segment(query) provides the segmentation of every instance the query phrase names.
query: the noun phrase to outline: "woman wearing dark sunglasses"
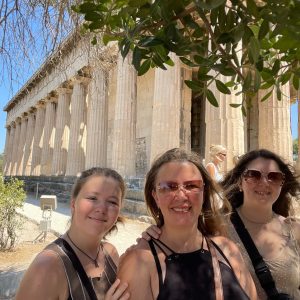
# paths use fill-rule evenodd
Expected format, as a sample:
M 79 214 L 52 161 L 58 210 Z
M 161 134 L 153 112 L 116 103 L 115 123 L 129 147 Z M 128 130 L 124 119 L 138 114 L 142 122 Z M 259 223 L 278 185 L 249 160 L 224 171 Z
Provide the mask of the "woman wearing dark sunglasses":
M 147 241 L 143 239 L 139 241 L 137 246 L 127 251 L 125 255 L 121 260 L 118 276 L 121 281 L 128 282 L 131 299 L 138 300 L 197 300 L 201 299 L 210 300 L 237 299 L 242 300 L 257 299 L 254 284 L 237 247 L 227 238 L 220 236 L 224 223 L 216 204 L 216 190 L 213 181 L 204 168 L 198 155 L 178 148 L 168 151 L 159 157 L 153 164 L 146 177 L 145 190 L 145 199 L 150 212 L 161 230 L 160 238 Z M 226 207 L 227 201 L 223 201 Z
M 291 297 L 281 299 L 300 299 L 300 223 L 289 217 L 291 214 L 291 203 L 292 197 L 297 197 L 300 187 L 290 167 L 277 155 L 267 150 L 262 149 L 251 151 L 242 156 L 235 167 L 227 174 L 222 183 L 224 190 L 224 194 L 232 205 L 233 210 L 237 212 L 239 219 L 243 222 L 235 228 L 230 222 L 229 229 L 229 234 L 231 239 L 237 242 L 252 275 L 257 288 L 259 299 L 268 299 L 265 291 L 262 287 L 259 281 L 246 249 L 249 245 L 245 242 L 243 244 L 238 234 L 239 228 L 244 224 L 251 238 L 271 273 L 278 293 L 283 293 L 287 294 Z

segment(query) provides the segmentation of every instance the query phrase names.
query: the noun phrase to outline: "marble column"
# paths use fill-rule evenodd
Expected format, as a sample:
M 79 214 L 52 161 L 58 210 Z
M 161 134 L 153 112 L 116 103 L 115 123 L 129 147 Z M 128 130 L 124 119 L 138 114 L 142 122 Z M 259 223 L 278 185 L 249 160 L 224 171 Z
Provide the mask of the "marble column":
M 119 55 L 117 67 L 117 86 L 115 110 L 112 153 L 112 167 L 118 171 L 122 175 L 126 177 L 135 176 L 135 150 L 136 128 L 136 107 L 137 83 L 136 72 L 134 68 L 131 64 L 131 55 L 129 55 L 124 59 Z
M 108 131 L 108 72 L 99 68 L 95 68 L 92 73 L 92 78 L 91 82 L 89 86 L 88 107 L 87 114 L 87 134 L 86 151 L 85 170 L 94 166 L 107 166 L 107 149 L 108 137 L 107 139 Z
M 7 176 L 7 170 L 9 163 L 8 159 L 9 157 L 8 150 L 10 141 L 11 133 L 11 127 L 10 125 L 6 125 L 6 136 L 4 152 L 3 170 L 4 177 L 6 174 Z
M 150 157 L 150 163 L 159 155 L 172 148 L 180 146 L 180 121 L 181 99 L 181 66 L 179 59 L 175 55 L 171 54 L 171 57 L 175 64 L 173 67 L 167 67 L 167 70 L 163 70 L 159 68 L 155 69 L 155 71 L 153 105 L 152 122 L 151 138 Z
M 12 167 L 12 160 L 13 146 L 16 128 L 16 123 L 14 122 L 13 121 L 10 125 L 10 135 L 9 142 L 7 150 L 7 154 L 6 158 L 7 160 L 6 166 L 5 175 L 9 176 L 11 175 Z
M 21 121 L 20 137 L 19 139 L 18 152 L 17 165 L 16 174 L 20 176 L 23 175 L 23 170 L 24 154 L 26 138 L 27 126 L 28 121 L 27 114 L 28 113 L 24 113 L 22 116 Z
M 21 119 L 19 116 L 16 120 L 16 127 L 13 144 L 12 155 L 12 160 L 11 158 L 12 163 L 11 168 L 10 175 L 13 176 L 17 175 L 17 168 L 18 152 L 18 148 L 20 136 L 21 128 Z
M 46 113 L 45 118 L 44 135 L 43 139 L 43 143 L 41 157 L 41 175 L 45 175 L 47 176 L 51 175 L 51 171 L 53 154 L 54 143 L 55 133 L 56 109 L 56 107 L 57 97 L 55 97 L 49 96 L 46 101 L 45 108 Z
M 265 148 L 270 150 L 274 152 L 282 157 L 289 162 L 293 162 L 292 153 L 292 139 L 290 123 L 290 91 L 289 83 L 282 87 L 282 98 L 279 102 L 275 91 L 273 91 L 272 95 L 264 102 L 259 101 L 259 136 L 258 138 L 259 148 Z M 259 99 L 261 99 L 264 95 L 268 93 L 268 90 L 263 90 L 259 92 Z
M 56 114 L 55 136 L 54 145 L 52 167 L 52 172 L 51 170 L 52 175 L 64 175 L 66 170 L 66 164 L 68 152 L 69 137 L 70 115 L 70 101 L 72 90 L 68 88 L 60 88 L 57 90 L 58 94 L 58 100 Z
M 85 169 L 86 143 L 86 122 L 87 104 L 86 100 L 87 96 L 87 86 L 90 80 L 90 79 L 85 77 L 77 76 L 74 81 L 73 92 L 71 98 L 71 105 L 70 128 L 70 133 L 68 149 L 68 153 L 66 171 L 66 176 L 74 176 Z
M 28 121 L 27 126 L 26 139 L 24 153 L 24 157 L 22 174 L 26 176 L 31 176 L 32 160 L 33 142 L 34 138 L 35 124 L 35 114 L 36 110 L 37 109 L 33 108 L 28 112 Z
M 45 114 L 45 105 L 44 101 L 40 101 L 36 106 L 37 110 L 36 113 L 36 117 L 34 135 L 33 141 L 32 156 L 31 172 L 31 176 L 40 176 L 41 166 L 41 158 L 43 139 L 44 128 Z
M 227 153 L 226 160 L 223 165 L 223 172 L 225 172 L 232 168 L 234 164 L 233 159 L 236 155 L 244 154 L 245 150 L 244 122 L 242 112 L 240 108 L 234 108 L 229 105 L 230 103 L 235 104 L 242 103 L 242 94 L 235 96 L 236 91 L 233 91 L 231 95 L 222 94 L 222 93 L 218 91 L 215 85 L 211 85 L 210 88 L 218 101 L 219 105 L 217 108 L 213 106 L 208 102 L 206 102 L 206 112 L 205 116 L 206 128 L 206 153 L 205 157 L 207 162 L 210 160 L 209 149 L 212 144 L 220 144 L 227 148 Z M 226 77 L 219 75 L 218 79 L 223 82 L 226 82 Z

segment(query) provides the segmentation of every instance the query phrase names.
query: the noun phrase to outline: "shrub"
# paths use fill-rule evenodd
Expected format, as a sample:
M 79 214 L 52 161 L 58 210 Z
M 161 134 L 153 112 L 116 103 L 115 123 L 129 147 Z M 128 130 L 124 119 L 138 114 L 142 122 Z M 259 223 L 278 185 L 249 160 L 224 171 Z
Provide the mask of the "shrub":
M 9 181 L 5 182 L 3 177 L 4 176 L 0 175 L 0 251 L 12 249 L 16 244 L 17 240 L 17 233 L 22 227 L 23 222 L 17 212 L 17 208 L 22 208 L 23 204 L 26 197 L 26 194 L 23 188 L 24 182 L 14 178 L 10 179 Z

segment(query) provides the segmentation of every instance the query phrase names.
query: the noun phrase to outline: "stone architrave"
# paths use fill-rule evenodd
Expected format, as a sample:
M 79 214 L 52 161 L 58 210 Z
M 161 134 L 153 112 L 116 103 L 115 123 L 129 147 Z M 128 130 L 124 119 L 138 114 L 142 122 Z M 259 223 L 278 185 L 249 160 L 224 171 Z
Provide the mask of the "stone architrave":
M 108 122 L 107 118 L 108 114 L 108 72 L 98 68 L 94 68 L 92 74 L 92 78 L 91 82 L 89 86 L 88 105 L 87 114 L 87 136 L 86 151 L 85 170 L 94 166 L 98 166 L 107 167 L 107 160 Z
M 136 175 L 135 164 L 136 126 L 136 113 L 137 77 L 135 69 L 131 64 L 131 55 L 128 55 L 124 60 L 119 54 L 117 66 L 117 86 L 115 110 L 112 153 L 112 167 L 125 177 L 134 176 Z
M 68 152 L 69 137 L 70 115 L 70 101 L 72 89 L 66 88 L 60 88 L 57 90 L 58 94 L 58 101 L 56 113 L 55 137 L 53 154 L 52 169 L 51 173 L 56 176 L 60 175 L 64 175 L 66 170 L 66 164 Z
M 28 121 L 27 113 L 24 113 L 22 116 L 21 120 L 20 139 L 19 138 L 18 153 L 17 164 L 16 175 L 24 175 L 22 174 L 23 170 L 24 154 L 24 153 L 26 138 L 27 127 Z
M 37 110 L 36 113 L 36 117 L 34 135 L 33 142 L 32 155 L 31 172 L 31 176 L 38 176 L 40 175 L 41 165 L 41 158 L 43 139 L 44 128 L 45 114 L 45 106 L 44 101 L 40 101 L 36 106 Z
M 30 176 L 31 172 L 32 162 L 33 140 L 34 140 L 35 120 L 35 113 L 36 109 L 32 109 L 28 114 L 28 119 L 26 137 L 24 153 L 24 157 L 22 174 L 26 176 Z
M 45 107 L 46 113 L 45 120 L 44 133 L 42 150 L 41 159 L 41 175 L 45 175 L 47 176 L 51 175 L 52 160 L 53 154 L 54 143 L 55 133 L 56 109 L 56 107 L 57 97 L 55 97 L 49 96 L 46 101 L 46 109 Z
M 4 152 L 3 170 L 3 174 L 6 175 L 8 166 L 9 164 L 8 158 L 9 158 L 8 150 L 10 141 L 11 133 L 11 126 L 6 126 L 6 136 Z
M 10 125 L 10 135 L 9 142 L 7 150 L 7 155 L 6 157 L 7 161 L 6 166 L 5 175 L 9 176 L 11 175 L 12 167 L 12 157 L 14 141 L 15 134 L 16 128 L 16 123 L 14 122 L 13 121 Z
M 292 153 L 292 138 L 290 124 L 290 93 L 289 82 L 282 87 L 282 97 L 281 101 L 278 101 L 276 91 L 273 91 L 272 95 L 267 100 L 263 102 L 259 101 L 259 139 L 258 137 L 259 148 L 263 148 L 268 149 L 274 152 L 282 157 L 289 162 L 293 162 Z M 268 90 L 260 90 L 259 93 L 259 99 L 261 99 L 264 95 L 268 93 Z
M 66 171 L 66 176 L 74 176 L 85 169 L 86 142 L 86 126 L 87 100 L 86 102 L 87 94 L 87 85 L 90 81 L 90 78 L 83 77 L 77 76 L 74 81 L 73 92 L 71 98 L 71 105 L 70 128 L 70 134 L 69 141 L 67 162 Z
M 20 136 L 21 128 L 21 119 L 19 116 L 16 120 L 16 128 L 14 137 L 12 153 L 12 157 L 11 162 L 12 160 L 10 175 L 13 176 L 17 175 L 17 168 L 18 152 L 18 148 Z
M 175 66 L 166 68 L 168 70 L 163 70 L 159 68 L 155 69 L 153 105 L 152 122 L 150 156 L 150 163 L 159 155 L 172 148 L 180 146 L 180 121 L 181 99 L 181 66 L 178 57 L 172 54 L 171 57 L 175 64 Z
M 231 95 L 225 95 L 218 91 L 215 85 L 211 85 L 210 88 L 218 101 L 220 107 L 213 107 L 210 103 L 206 103 L 206 112 L 205 116 L 206 128 L 206 162 L 210 160 L 209 153 L 209 149 L 212 144 L 220 144 L 227 148 L 227 156 L 223 167 L 225 171 L 230 169 L 234 166 L 233 158 L 237 155 L 244 154 L 245 150 L 244 123 L 242 112 L 240 108 L 233 108 L 228 104 L 238 104 L 242 103 L 242 95 L 235 96 L 233 92 Z M 223 82 L 226 82 L 226 77 L 219 75 L 218 79 Z

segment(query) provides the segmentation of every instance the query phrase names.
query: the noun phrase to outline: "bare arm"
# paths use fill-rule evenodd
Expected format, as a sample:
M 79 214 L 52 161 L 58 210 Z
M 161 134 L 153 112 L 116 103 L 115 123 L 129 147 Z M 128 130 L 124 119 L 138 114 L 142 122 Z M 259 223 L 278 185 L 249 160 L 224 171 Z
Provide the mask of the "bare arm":
M 213 179 L 215 179 L 215 169 L 212 163 L 208 163 L 206 166 L 206 168 L 208 172 Z
M 62 263 L 59 258 L 57 254 L 51 251 L 44 251 L 37 255 L 37 256 L 29 267 L 24 276 L 21 282 L 16 296 L 16 300 L 25 300 L 29 299 L 34 300 L 38 300 L 42 299 L 46 300 L 67 299 L 69 291 L 67 281 Z
M 219 236 L 213 238 L 214 242 L 220 247 L 225 255 L 229 261 L 236 276 L 241 286 L 244 290 L 251 300 L 255 300 L 258 299 L 255 285 L 251 276 L 245 264 L 241 254 L 237 246 L 233 242 L 228 239 L 224 237 Z
M 155 299 L 153 295 L 151 279 L 151 269 L 148 262 L 149 256 L 147 250 L 141 249 L 138 244 L 133 250 L 129 250 L 125 255 L 121 257 L 119 268 L 118 277 L 122 282 L 128 282 L 129 286 L 130 299 L 135 300 L 153 300 Z

